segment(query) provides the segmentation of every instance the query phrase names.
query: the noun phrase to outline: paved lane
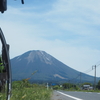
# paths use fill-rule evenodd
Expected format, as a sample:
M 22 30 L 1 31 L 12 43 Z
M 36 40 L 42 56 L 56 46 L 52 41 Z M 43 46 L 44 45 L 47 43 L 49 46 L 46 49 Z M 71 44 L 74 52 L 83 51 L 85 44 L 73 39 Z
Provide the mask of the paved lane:
M 53 96 L 51 100 L 100 100 L 100 93 L 86 92 L 75 92 L 61 91 L 54 91 Z

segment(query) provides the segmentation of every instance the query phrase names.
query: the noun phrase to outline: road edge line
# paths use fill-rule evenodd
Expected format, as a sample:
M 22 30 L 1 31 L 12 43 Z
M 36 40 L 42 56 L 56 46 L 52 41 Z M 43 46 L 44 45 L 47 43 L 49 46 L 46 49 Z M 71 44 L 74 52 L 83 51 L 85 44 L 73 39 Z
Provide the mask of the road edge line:
M 76 100 L 84 100 L 70 95 L 69 95 L 59 91 L 56 91 L 59 93 L 65 96 L 72 98 Z

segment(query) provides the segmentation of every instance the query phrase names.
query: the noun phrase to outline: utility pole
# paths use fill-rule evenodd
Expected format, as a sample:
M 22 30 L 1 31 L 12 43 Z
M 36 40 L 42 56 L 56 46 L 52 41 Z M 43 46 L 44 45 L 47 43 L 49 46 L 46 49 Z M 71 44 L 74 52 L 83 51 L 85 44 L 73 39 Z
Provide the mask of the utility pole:
M 48 84 L 47 82 L 47 84 L 47 91 L 49 87 Z
M 80 71 L 80 89 L 81 87 L 81 75 L 82 73 Z
M 94 74 L 94 91 L 96 88 L 96 65 L 95 65 L 93 66 L 92 67 L 92 71 L 94 66 L 95 69 Z
M 69 90 L 70 88 L 70 79 L 69 81 Z

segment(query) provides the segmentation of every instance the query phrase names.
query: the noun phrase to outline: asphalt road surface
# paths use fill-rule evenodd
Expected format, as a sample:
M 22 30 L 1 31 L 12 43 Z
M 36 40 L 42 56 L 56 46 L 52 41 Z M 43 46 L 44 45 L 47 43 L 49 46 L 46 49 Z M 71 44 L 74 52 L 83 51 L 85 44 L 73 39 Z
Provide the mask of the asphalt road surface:
M 64 91 L 55 91 L 54 90 L 53 95 L 51 99 L 52 100 L 100 100 L 100 93 L 88 92 L 74 92 L 70 91 L 72 92 Z

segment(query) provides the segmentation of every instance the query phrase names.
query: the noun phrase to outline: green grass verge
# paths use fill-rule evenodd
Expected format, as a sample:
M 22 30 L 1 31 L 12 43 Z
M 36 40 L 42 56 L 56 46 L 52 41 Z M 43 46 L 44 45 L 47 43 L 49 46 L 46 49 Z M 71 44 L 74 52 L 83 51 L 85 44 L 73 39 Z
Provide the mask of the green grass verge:
M 25 81 L 19 82 L 21 81 L 13 83 L 12 95 L 11 100 L 50 100 L 51 96 L 52 90 L 47 89 L 49 90 L 47 90 L 45 86 L 41 85 L 33 84 L 28 83 L 28 81 L 27 81 L 23 80 Z
M 12 93 L 11 100 L 50 100 L 51 99 L 52 91 L 51 89 L 46 90 L 48 89 L 44 86 L 43 85 L 31 84 L 27 81 L 23 80 L 25 81 L 19 81 L 13 82 L 12 87 Z M 5 100 L 3 94 L 0 99 L 1 100 Z
M 86 92 L 100 92 L 100 90 L 85 90 L 77 89 L 79 90 L 71 89 L 63 89 L 61 90 L 68 91 L 73 91 Z

